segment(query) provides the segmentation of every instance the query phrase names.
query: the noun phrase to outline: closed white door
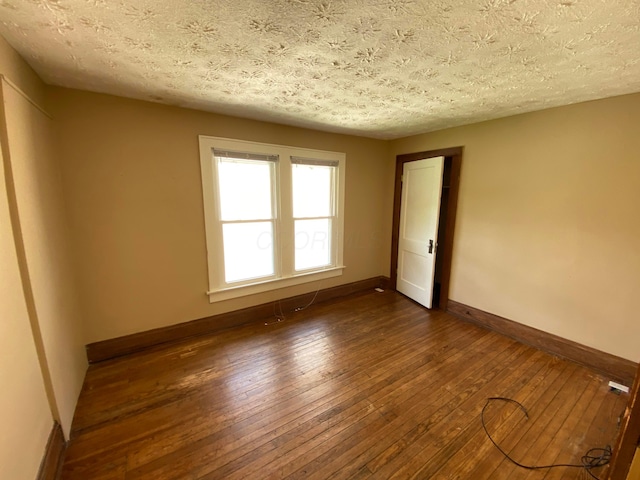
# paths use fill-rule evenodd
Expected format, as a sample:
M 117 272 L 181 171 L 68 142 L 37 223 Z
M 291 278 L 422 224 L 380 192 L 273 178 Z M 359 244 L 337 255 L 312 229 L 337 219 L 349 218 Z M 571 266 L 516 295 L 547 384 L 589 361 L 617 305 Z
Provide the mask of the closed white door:
M 437 246 L 436 242 L 438 228 L 444 160 L 444 156 L 404 163 L 403 170 L 398 257 L 397 290 L 428 308 L 432 307 Z

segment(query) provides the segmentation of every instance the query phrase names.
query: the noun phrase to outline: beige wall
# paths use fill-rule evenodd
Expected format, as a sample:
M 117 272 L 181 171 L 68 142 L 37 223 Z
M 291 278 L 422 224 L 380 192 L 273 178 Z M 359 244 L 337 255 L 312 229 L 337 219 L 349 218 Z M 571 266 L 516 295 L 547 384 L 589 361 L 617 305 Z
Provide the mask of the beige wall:
M 14 439 L 8 452 L 3 442 L 1 455 L 10 456 L 25 468 L 35 465 L 37 471 L 53 419 L 59 421 L 68 439 L 74 411 L 87 365 L 75 288 L 76 284 L 68 254 L 69 243 L 58 164 L 52 144 L 51 120 L 37 107 L 45 98 L 45 88 L 39 77 L 0 36 L 0 72 L 2 76 L 0 124 L 3 159 L 6 175 L 0 183 L 0 194 L 6 201 L 14 223 L 11 231 L 8 223 L 2 222 L 3 240 L 12 232 L 16 266 L 21 276 L 2 278 L 12 288 L 11 301 L 22 298 L 27 314 L 8 318 L 9 313 L 1 315 L 29 333 L 30 347 L 19 343 L 12 346 L 29 355 L 39 367 L 37 376 L 32 373 L 33 364 L 13 360 L 11 353 L 1 365 L 20 377 L 20 386 L 2 382 L 4 400 L 15 402 L 14 408 L 3 408 L 1 413 L 21 411 L 29 414 L 16 415 L 5 423 L 3 435 Z M 47 418 L 46 429 L 40 424 L 35 428 L 34 421 Z M 44 405 L 35 392 L 46 392 Z M 30 478 L 24 475 L 10 475 L 5 478 Z M 5 295 L 3 290 L 1 302 L 4 308 Z M 3 352 L 14 352 L 3 348 Z
M 3 153 L 7 151 L 7 142 L 0 142 L 2 147 L 0 151 L 0 350 L 0 426 L 0 478 L 31 479 L 36 477 L 50 431 L 53 425 L 53 418 L 47 394 L 39 357 L 36 348 L 23 288 L 13 228 L 11 223 L 9 202 L 5 174 L 5 162 L 9 161 Z M 44 89 L 38 78 L 7 43 L 0 36 L 0 73 L 31 90 L 43 93 Z M 0 83 L 0 130 L 4 129 L 4 102 Z
M 0 426 L 0 479 L 35 479 L 53 421 L 46 394 L 31 329 L 21 281 L 8 206 L 4 170 L 0 160 L 0 378 Z
M 86 342 L 93 342 L 212 315 L 326 287 L 381 275 L 388 271 L 390 232 L 386 216 L 390 215 L 391 186 L 387 180 L 392 168 L 388 160 L 387 142 L 295 128 L 61 88 L 49 88 L 49 99 L 63 165 L 64 190 L 69 207 L 76 263 L 81 277 L 81 295 L 86 322 Z M 346 152 L 345 273 L 341 277 L 229 301 L 210 304 L 205 293 L 208 288 L 204 225 L 198 144 L 199 134 Z
M 38 104 L 44 104 L 45 98 L 45 93 L 44 84 L 37 74 L 7 42 L 1 35 L 0 38 L 0 73 L 17 86 Z
M 71 270 L 67 224 L 63 201 L 58 163 L 53 149 L 51 120 L 13 88 L 9 87 L 4 90 L 5 111 L 10 159 L 15 189 L 15 196 L 29 284 L 26 302 L 32 303 L 31 314 L 35 322 L 34 328 L 42 341 L 42 352 L 51 381 L 55 411 L 66 435 L 69 433 L 77 400 L 82 386 L 87 365 L 75 287 L 76 283 Z
M 464 145 L 459 204 L 454 245 L 450 296 L 454 300 L 637 362 L 640 358 L 640 328 L 635 303 L 640 291 L 640 134 L 640 93 L 558 108 L 411 137 L 391 142 L 393 160 L 397 154 Z

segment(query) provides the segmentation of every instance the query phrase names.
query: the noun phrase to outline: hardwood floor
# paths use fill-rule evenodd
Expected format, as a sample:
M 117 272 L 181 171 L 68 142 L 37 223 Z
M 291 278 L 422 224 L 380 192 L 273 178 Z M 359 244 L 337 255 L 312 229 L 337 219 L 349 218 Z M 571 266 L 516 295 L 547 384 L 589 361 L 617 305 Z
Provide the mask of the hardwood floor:
M 540 471 L 525 470 L 508 462 L 486 438 L 479 415 L 488 397 L 499 396 L 517 399 L 529 410 L 529 420 L 512 404 L 493 401 L 486 411 L 487 428 L 506 451 L 523 463 L 578 463 L 588 448 L 612 445 L 617 433 L 617 420 L 628 398 L 608 391 L 607 380 L 579 365 L 555 357 L 437 311 L 429 312 L 395 292 L 374 292 L 316 305 L 288 315 L 284 321 L 238 328 L 90 366 L 74 420 L 73 433 L 63 468 L 63 479 L 313 479 L 591 479 L 581 468 L 562 468 Z M 602 478 L 604 471 L 601 467 L 592 472 Z

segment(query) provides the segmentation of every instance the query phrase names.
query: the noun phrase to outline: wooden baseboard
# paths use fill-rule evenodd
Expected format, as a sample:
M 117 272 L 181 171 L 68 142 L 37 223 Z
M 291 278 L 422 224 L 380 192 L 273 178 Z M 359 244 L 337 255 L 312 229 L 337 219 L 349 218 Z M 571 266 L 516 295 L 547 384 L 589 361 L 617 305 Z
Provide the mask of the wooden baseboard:
M 461 319 L 466 320 L 502 334 L 551 354 L 570 360 L 590 368 L 604 375 L 610 379 L 629 386 L 633 384 L 634 379 L 638 365 L 633 362 L 580 344 L 563 338 L 463 304 L 449 299 L 447 312 Z
M 61 426 L 56 422 L 54 424 L 48 440 L 44 456 L 41 463 L 37 478 L 37 480 L 57 480 L 60 475 L 66 449 L 66 444 Z
M 274 315 L 274 302 L 269 303 L 169 326 L 125 336 L 89 344 L 86 347 L 89 362 L 94 363 L 140 351 L 161 344 L 183 340 L 190 337 L 211 333 L 232 327 L 248 324 L 263 320 Z M 380 287 L 385 288 L 389 283 L 389 278 L 381 276 L 334 287 L 323 289 L 318 291 L 314 301 L 316 303 L 358 293 Z M 306 305 L 314 297 L 315 292 L 283 299 L 279 301 L 278 309 L 282 309 L 284 313 L 293 311 L 298 307 Z

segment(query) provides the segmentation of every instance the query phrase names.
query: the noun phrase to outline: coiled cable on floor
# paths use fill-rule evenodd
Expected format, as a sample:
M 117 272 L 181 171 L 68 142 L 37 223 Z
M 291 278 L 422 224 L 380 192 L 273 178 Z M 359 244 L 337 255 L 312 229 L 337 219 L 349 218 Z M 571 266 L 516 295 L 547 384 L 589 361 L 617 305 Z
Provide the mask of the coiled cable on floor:
M 581 458 L 581 464 L 563 464 L 537 465 L 525 465 L 515 460 L 501 448 L 499 444 L 493 439 L 486 426 L 484 415 L 487 408 L 493 401 L 500 401 L 514 403 L 524 414 L 526 419 L 530 419 L 528 413 L 525 407 L 519 402 L 513 399 L 502 397 L 489 397 L 486 402 L 481 412 L 481 418 L 482 426 L 488 438 L 493 444 L 503 455 L 507 459 L 519 467 L 530 470 L 549 469 L 558 467 L 579 468 L 583 468 L 594 479 L 599 480 L 599 478 L 591 472 L 592 469 L 606 465 L 610 462 L 611 454 L 611 447 L 599 448 L 593 448 L 589 450 Z

